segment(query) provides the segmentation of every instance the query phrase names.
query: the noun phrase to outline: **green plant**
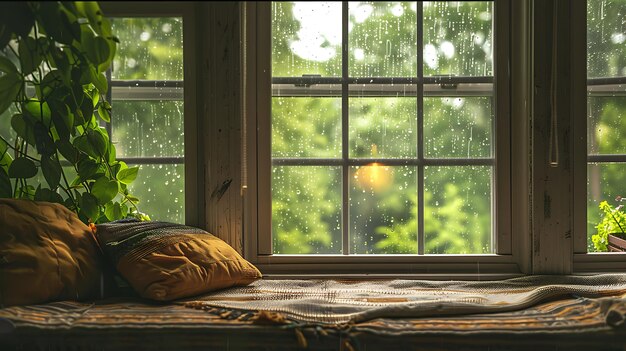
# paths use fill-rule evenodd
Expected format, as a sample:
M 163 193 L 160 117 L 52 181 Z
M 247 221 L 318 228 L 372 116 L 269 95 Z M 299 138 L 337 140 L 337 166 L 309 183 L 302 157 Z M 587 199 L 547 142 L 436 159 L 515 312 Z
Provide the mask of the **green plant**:
M 595 250 L 600 252 L 604 252 L 608 251 L 608 238 L 609 234 L 614 234 L 619 233 L 622 235 L 626 235 L 625 228 L 626 230 L 626 214 L 623 210 L 623 205 L 620 205 L 614 208 L 606 201 L 602 201 L 598 207 L 602 210 L 603 216 L 599 224 L 595 228 L 597 229 L 597 233 L 592 236 L 592 240 Z M 617 201 L 619 202 L 624 201 L 624 198 L 618 196 Z
M 99 223 L 131 216 L 143 217 L 136 207 L 138 199 L 130 194 L 127 186 L 137 177 L 138 167 L 130 167 L 116 159 L 116 151 L 100 121 L 109 123 L 111 106 L 105 99 L 108 85 L 104 72 L 109 68 L 115 54 L 118 40 L 112 33 L 110 22 L 105 18 L 96 2 L 13 2 L 0 4 L 0 48 L 4 48 L 4 55 L 0 57 L 0 114 L 13 107 L 13 114 L 10 120 L 4 119 L 0 123 L 11 123 L 14 135 L 0 135 L 0 197 L 13 197 L 61 203 L 78 214 L 82 221 Z

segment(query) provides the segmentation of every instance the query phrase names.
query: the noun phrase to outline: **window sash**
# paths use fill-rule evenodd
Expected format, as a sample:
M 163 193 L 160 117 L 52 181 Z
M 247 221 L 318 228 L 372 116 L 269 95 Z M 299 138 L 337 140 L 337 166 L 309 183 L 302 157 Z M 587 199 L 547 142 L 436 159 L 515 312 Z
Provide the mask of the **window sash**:
M 196 99 L 197 91 L 192 88 L 196 86 L 196 38 L 199 27 L 196 18 L 196 5 L 191 2 L 161 2 L 152 4 L 147 8 L 144 3 L 136 1 L 128 2 L 106 2 L 99 4 L 107 17 L 181 17 L 183 21 L 183 35 L 185 42 L 183 49 L 183 80 L 153 81 L 136 81 L 112 80 L 109 71 L 106 78 L 110 82 L 107 97 L 107 101 L 118 100 L 178 100 L 183 101 L 184 125 L 185 136 L 184 141 L 184 157 L 150 157 L 146 158 L 128 157 L 118 159 L 129 164 L 184 164 L 185 172 L 184 178 L 185 196 L 185 223 L 189 225 L 201 226 L 204 221 L 205 213 L 203 206 L 204 202 L 200 194 L 204 193 L 204 185 L 198 169 L 200 163 L 199 158 L 202 153 L 201 147 L 198 142 L 200 132 L 197 115 Z M 136 88 L 127 88 L 131 81 Z M 111 136 L 110 122 L 106 127 Z M 184 89 L 188 92 L 183 94 Z
M 574 178 L 572 185 L 579 200 L 574 199 L 573 217 L 574 225 L 573 271 L 577 273 L 589 272 L 610 271 L 624 272 L 626 268 L 626 254 L 618 253 L 603 253 L 587 252 L 587 180 L 588 164 L 595 163 L 614 162 L 621 163 L 626 162 L 626 155 L 618 154 L 589 154 L 587 142 L 587 101 L 588 97 L 617 96 L 626 96 L 626 90 L 623 85 L 626 81 L 626 77 L 611 77 L 587 78 L 587 42 L 579 38 L 586 38 L 587 26 L 572 26 L 571 37 L 573 41 L 571 73 L 582 87 L 576 87 L 586 89 L 586 96 L 582 90 L 577 98 L 573 98 L 571 102 L 572 109 L 578 112 L 574 120 L 573 134 L 576 141 L 575 148 L 572 152 Z M 573 16 L 571 20 L 577 23 L 587 23 L 587 1 L 570 2 Z
M 248 169 L 256 173 L 256 177 L 251 177 L 247 187 L 255 191 L 246 193 L 252 204 L 251 210 L 246 218 L 253 222 L 248 224 L 248 258 L 261 265 L 265 269 L 280 263 L 281 267 L 292 267 L 310 264 L 325 259 L 318 255 L 272 255 L 270 170 L 273 164 L 340 164 L 343 168 L 343 198 L 347 200 L 349 166 L 369 163 L 375 159 L 361 159 L 348 157 L 348 145 L 346 136 L 342 137 L 342 157 L 338 159 L 313 159 L 271 158 L 270 132 L 269 128 L 271 108 L 269 103 L 272 96 L 316 96 L 322 94 L 342 97 L 342 114 L 348 114 L 347 99 L 352 84 L 360 84 L 373 95 L 397 95 L 397 85 L 403 83 L 412 85 L 409 94 L 417 97 L 419 115 L 423 113 L 423 96 L 500 96 L 492 111 L 495 117 L 492 123 L 503 127 L 492 132 L 493 157 L 476 159 L 430 159 L 423 156 L 410 159 L 376 159 L 387 164 L 417 164 L 422 171 L 418 176 L 419 201 L 423 201 L 423 168 L 426 163 L 467 165 L 474 164 L 493 166 L 492 201 L 492 215 L 495 255 L 452 255 L 464 262 L 473 262 L 460 270 L 477 271 L 476 262 L 488 257 L 487 267 L 492 263 L 491 259 L 507 261 L 513 257 L 511 247 L 509 158 L 501 155 L 508 155 L 510 148 L 508 99 L 509 91 L 509 76 L 506 69 L 508 60 L 508 4 L 497 0 L 494 5 L 494 26 L 498 28 L 494 33 L 495 45 L 505 50 L 494 52 L 494 67 L 495 77 L 422 77 L 423 66 L 418 63 L 418 77 L 371 78 L 314 77 L 270 77 L 271 51 L 269 46 L 271 42 L 270 5 L 266 3 L 247 4 L 246 25 L 253 44 L 247 43 L 248 54 L 256 58 L 247 60 L 247 71 L 255 73 L 247 89 L 254 85 L 256 92 L 249 91 L 247 102 L 254 101 L 253 114 L 247 114 L 251 122 L 247 143 L 256 146 L 256 158 L 249 163 Z M 349 262 L 388 262 L 398 268 L 407 260 L 417 264 L 434 260 L 450 261 L 451 255 L 437 255 L 436 259 L 430 255 L 412 255 L 408 258 L 401 258 L 397 255 L 347 255 L 343 254 L 329 259 L 338 261 L 340 267 L 348 267 Z M 343 252 L 347 253 L 349 225 L 343 224 Z M 343 34 L 347 34 L 347 3 L 343 5 Z M 418 36 L 418 62 L 422 62 L 422 37 Z M 347 39 L 343 38 L 342 59 L 347 60 Z M 341 117 L 344 122 L 342 133 L 346 134 L 347 115 Z M 507 271 L 520 271 L 516 262 Z M 343 211 L 343 223 L 348 223 L 347 211 Z M 347 77 L 347 66 L 344 62 L 342 76 Z M 418 17 L 421 23 L 421 5 L 418 1 Z M 422 254 L 424 246 L 422 238 L 418 244 Z M 392 82 L 396 88 L 387 87 Z M 418 124 L 424 124 L 421 116 Z M 423 145 L 422 135 L 418 142 Z M 420 225 L 423 229 L 423 218 Z M 281 93 L 277 94 L 279 86 Z

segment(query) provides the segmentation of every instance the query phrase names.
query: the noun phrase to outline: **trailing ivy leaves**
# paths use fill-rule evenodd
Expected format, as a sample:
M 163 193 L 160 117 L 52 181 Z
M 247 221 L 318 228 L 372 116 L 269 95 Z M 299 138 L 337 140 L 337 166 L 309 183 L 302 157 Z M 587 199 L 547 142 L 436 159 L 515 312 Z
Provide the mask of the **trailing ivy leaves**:
M 19 52 L 22 71 L 23 74 L 29 74 L 35 71 L 40 65 L 43 59 L 39 49 L 38 48 L 37 41 L 32 37 L 25 37 L 19 42 L 18 52 Z
M 26 179 L 34 177 L 38 173 L 38 169 L 33 161 L 25 157 L 18 157 L 10 165 L 8 174 L 10 178 L 15 178 Z
M 41 161 L 41 166 L 44 177 L 48 184 L 51 189 L 56 189 L 59 185 L 61 178 L 62 174 L 62 170 L 61 166 L 57 160 L 48 157 L 44 157 Z
M 5 47 L 11 38 L 12 35 L 26 36 L 30 33 L 35 21 L 33 14 L 26 2 L 0 2 L 0 48 Z
M 108 153 L 107 155 L 108 145 L 108 141 L 102 131 L 98 130 L 87 130 L 86 133 L 76 138 L 73 142 L 74 147 L 91 157 L 97 159 L 103 157 L 108 160 Z
M 10 123 L 15 134 L 0 138 L 0 196 L 31 199 L 61 203 L 78 214 L 81 220 L 99 222 L 141 215 L 136 206 L 139 200 L 128 194 L 127 186 L 137 178 L 137 167 L 130 168 L 116 159 L 116 151 L 110 140 L 106 129 L 100 127 L 98 120 L 110 122 L 111 105 L 106 100 L 108 82 L 103 73 L 109 68 L 114 57 L 118 40 L 112 33 L 110 21 L 104 17 L 97 2 L 28 2 L 10 5 L 25 23 L 6 18 L 9 11 L 0 11 L 0 49 L 4 48 L 10 39 L 14 39 L 13 48 L 17 43 L 17 51 L 5 48 L 4 52 L 15 57 L 0 56 L 0 114 L 13 104 L 18 112 L 12 116 Z M 34 87 L 35 94 L 26 94 L 24 82 Z M 15 144 L 10 146 L 3 140 L 15 140 Z M 40 167 L 43 177 L 37 177 Z M 37 184 L 44 178 L 46 184 Z M 112 201 L 120 194 L 119 201 Z M 0 4 L 0 10 L 7 8 Z
M 98 172 L 100 168 L 99 164 L 95 161 L 91 159 L 84 159 L 78 163 L 78 179 L 77 183 L 81 183 L 86 181 L 95 179 Z
M 23 84 L 22 78 L 14 64 L 6 57 L 0 56 L 0 70 L 3 74 L 0 78 L 0 114 L 7 110 L 11 104 L 15 101 L 22 88 Z
M 4 168 L 0 167 L 0 197 L 3 198 L 11 197 L 12 195 L 12 187 L 10 179 L 7 173 Z
M 126 184 L 131 184 L 137 177 L 139 169 L 139 167 L 133 167 L 129 168 L 122 169 L 118 172 L 117 177 L 117 178 L 121 183 Z
M 106 63 L 109 58 L 110 52 L 110 48 L 107 40 L 100 36 L 86 42 L 84 48 L 88 57 L 94 64 L 98 66 L 101 64 Z M 98 68 L 98 72 L 101 72 Z
M 35 192 L 34 199 L 36 201 L 43 201 L 63 204 L 63 198 L 57 192 L 50 190 L 52 189 L 42 188 L 40 184 Z
M 8 151 L 8 146 L 5 142 L 4 140 L 0 139 L 0 169 L 3 169 L 7 174 L 9 167 L 13 160 L 11 156 Z
M 80 201 L 80 212 L 86 217 L 91 220 L 95 222 L 98 218 L 100 213 L 100 209 L 99 207 L 97 198 L 91 194 L 87 192 L 82 194 Z
M 119 183 L 116 181 L 107 179 L 106 177 L 101 177 L 95 181 L 92 187 L 91 192 L 98 200 L 99 204 L 103 205 L 112 200 L 118 194 L 119 188 Z
M 30 145 L 35 146 L 36 143 L 35 138 L 34 129 L 34 125 L 31 121 L 24 118 L 25 115 L 17 114 L 12 117 L 11 121 L 11 125 L 16 134 Z
M 106 204 L 105 209 L 105 215 L 109 221 L 113 221 L 118 220 L 123 218 L 125 212 L 122 209 L 122 205 L 119 204 L 121 203 L 115 202 L 110 202 Z

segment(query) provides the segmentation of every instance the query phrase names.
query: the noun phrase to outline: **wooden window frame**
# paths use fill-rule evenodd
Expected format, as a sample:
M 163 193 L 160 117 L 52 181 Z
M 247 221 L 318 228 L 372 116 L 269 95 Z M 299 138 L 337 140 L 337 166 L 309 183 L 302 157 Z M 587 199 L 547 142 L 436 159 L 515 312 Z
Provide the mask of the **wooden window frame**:
M 495 186 L 494 197 L 498 210 L 494 212 L 496 253 L 484 255 L 267 255 L 269 245 L 268 221 L 271 208 L 268 204 L 270 193 L 268 168 L 270 151 L 268 128 L 270 109 L 270 41 L 270 3 L 243 3 L 243 16 L 245 43 L 244 68 L 245 72 L 244 109 L 246 117 L 246 143 L 248 147 L 247 178 L 245 185 L 245 255 L 266 274 L 277 275 L 333 275 L 340 274 L 373 276 L 377 275 L 400 274 L 411 276 L 449 276 L 454 273 L 465 278 L 491 276 L 511 276 L 529 271 L 524 265 L 530 260 L 522 258 L 523 253 L 512 248 L 521 246 L 512 242 L 524 240 L 518 228 L 523 229 L 525 220 L 519 217 L 513 220 L 510 209 L 515 206 L 511 191 L 513 182 L 517 181 L 515 188 L 527 186 L 520 177 L 513 179 L 511 175 L 511 160 L 522 152 L 514 152 L 510 125 L 513 119 L 510 101 L 511 62 L 509 54 L 512 50 L 509 38 L 513 34 L 512 23 L 508 20 L 512 9 L 508 2 L 497 0 L 495 4 L 494 35 L 496 44 L 500 49 L 494 53 L 494 93 L 498 96 L 494 113 L 498 127 L 494 135 L 496 145 L 494 181 Z M 521 19 L 515 25 L 524 26 Z M 522 31 L 517 30 L 514 34 L 523 35 Z M 517 93 L 525 94 L 529 91 L 524 90 Z M 525 50 L 521 44 L 519 51 Z
M 184 181 L 185 201 L 185 223 L 192 225 L 201 225 L 205 210 L 197 205 L 203 200 L 197 194 L 201 193 L 202 183 L 198 173 L 199 157 L 201 153 L 198 147 L 198 123 L 196 103 L 196 59 L 196 47 L 195 43 L 197 30 L 195 4 L 191 2 L 156 2 L 146 6 L 146 2 L 138 2 L 99 2 L 105 15 L 111 18 L 120 17 L 180 17 L 183 21 L 183 35 L 184 39 L 183 54 L 183 81 L 170 80 L 152 81 L 142 80 L 137 82 L 133 81 L 115 80 L 111 82 L 107 98 L 111 101 L 111 96 L 122 94 L 131 95 L 130 99 L 140 99 L 152 96 L 156 86 L 161 86 L 159 94 L 166 94 L 161 100 L 174 100 L 183 102 L 184 124 L 184 157 L 139 157 L 119 158 L 129 164 L 183 164 L 185 171 Z M 130 93 L 123 93 L 119 88 L 137 86 L 136 91 Z M 107 127 L 110 135 L 111 131 L 109 123 Z M 110 72 L 107 78 L 111 81 Z
M 575 26 L 571 27 L 571 53 L 572 57 L 571 70 L 572 81 L 571 86 L 572 96 L 571 106 L 573 117 L 573 136 L 576 142 L 572 151 L 573 165 L 573 174 L 572 189 L 575 189 L 572 214 L 575 231 L 573 233 L 573 273 L 605 272 L 626 272 L 626 253 L 587 253 L 587 170 L 589 162 L 608 162 L 615 161 L 624 162 L 626 158 L 624 155 L 588 155 L 587 146 L 587 101 L 588 97 L 599 91 L 614 89 L 620 84 L 626 81 L 626 77 L 587 79 L 587 43 L 586 38 L 587 26 Z M 587 1 L 575 1 L 569 4 L 572 23 L 586 23 L 587 7 Z M 626 94 L 626 90 L 622 87 L 619 92 L 620 96 Z

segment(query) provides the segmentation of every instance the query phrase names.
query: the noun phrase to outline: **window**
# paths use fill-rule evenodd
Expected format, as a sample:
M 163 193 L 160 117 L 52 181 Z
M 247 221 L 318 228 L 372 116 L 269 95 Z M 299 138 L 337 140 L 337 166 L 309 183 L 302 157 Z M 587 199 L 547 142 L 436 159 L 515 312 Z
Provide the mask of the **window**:
M 506 108 L 508 96 L 505 85 L 496 86 L 498 76 L 506 82 L 506 55 L 494 58 L 492 47 L 502 45 L 506 54 L 506 25 L 497 26 L 497 17 L 506 13 L 504 6 L 490 1 L 464 2 L 279 2 L 259 5 L 256 20 L 257 86 L 258 214 L 257 258 L 264 262 L 306 262 L 304 258 L 293 255 L 333 256 L 336 263 L 353 256 L 394 261 L 389 254 L 409 260 L 440 254 L 469 254 L 510 261 L 510 240 L 508 192 L 509 180 L 500 173 L 507 171 L 509 141 Z M 474 256 L 473 265 L 482 260 Z
M 613 207 L 620 205 L 617 197 L 626 196 L 626 103 L 626 21 L 626 1 L 614 0 L 587 0 L 587 83 L 588 87 L 587 110 L 587 133 L 588 165 L 587 170 L 588 192 L 587 223 L 587 247 L 590 252 L 599 251 L 592 243 L 592 237 L 597 231 L 596 226 L 600 221 L 602 213 L 598 205 L 605 200 Z
M 112 111 L 111 123 L 107 125 L 113 144 L 116 148 L 118 159 L 129 164 L 141 166 L 138 177 L 128 190 L 140 199 L 139 209 L 153 219 L 181 223 L 185 223 L 184 159 L 183 44 L 183 22 L 181 17 L 113 17 L 112 27 L 120 41 L 112 69 L 108 73 Z
M 137 179 L 131 185 L 130 191 L 140 199 L 139 209 L 155 220 L 167 221 L 197 225 L 203 209 L 197 207 L 199 185 L 196 175 L 198 149 L 197 138 L 196 94 L 193 88 L 196 78 L 189 73 L 195 71 L 195 15 L 193 3 L 154 2 L 148 8 L 141 2 L 103 2 L 100 7 L 111 20 L 114 32 L 120 41 L 111 70 L 106 74 L 109 81 L 109 100 L 112 106 L 111 122 L 107 127 L 119 159 L 129 164 L 141 166 Z

